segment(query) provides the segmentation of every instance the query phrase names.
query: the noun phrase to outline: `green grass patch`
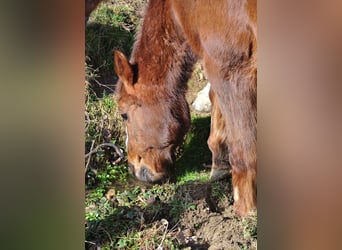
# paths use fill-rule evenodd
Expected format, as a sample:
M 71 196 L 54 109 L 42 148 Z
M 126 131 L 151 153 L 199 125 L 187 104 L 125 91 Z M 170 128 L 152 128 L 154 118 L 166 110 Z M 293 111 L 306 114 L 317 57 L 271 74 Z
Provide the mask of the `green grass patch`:
M 247 217 L 242 219 L 243 231 L 243 235 L 246 240 L 257 239 L 257 217 L 255 216 L 250 216 L 252 217 Z
M 177 183 L 182 184 L 184 184 L 188 182 L 203 181 L 208 181 L 209 179 L 209 172 L 203 170 L 199 172 L 198 170 L 196 171 L 185 171 L 183 174 L 183 175 L 177 177 Z
M 86 49 L 85 53 L 87 58 L 88 58 L 87 63 L 92 65 L 96 68 L 99 68 L 99 72 L 110 72 L 114 76 L 113 53 L 114 49 L 120 50 L 129 56 L 133 44 L 138 20 L 136 18 L 134 10 L 127 5 L 121 5 L 101 4 L 92 14 L 90 18 L 85 31 Z
M 209 149 L 207 144 L 207 140 L 209 136 L 210 130 L 210 117 L 206 117 L 192 116 L 191 121 L 191 126 L 186 136 L 183 144 L 180 148 L 179 152 L 179 156 L 176 162 L 176 170 L 175 170 L 177 181 L 181 181 L 185 182 L 187 181 L 204 180 L 208 179 L 208 174 L 201 172 L 207 170 L 203 166 L 211 163 L 211 153 Z

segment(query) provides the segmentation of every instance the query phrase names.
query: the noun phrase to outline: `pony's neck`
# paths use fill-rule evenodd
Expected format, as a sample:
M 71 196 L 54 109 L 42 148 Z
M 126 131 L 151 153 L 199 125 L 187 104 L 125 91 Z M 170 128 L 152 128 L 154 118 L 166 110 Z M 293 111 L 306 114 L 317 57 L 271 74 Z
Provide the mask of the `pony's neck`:
M 169 1 L 151 0 L 146 10 L 144 21 L 132 52 L 131 63 L 138 65 L 138 83 L 144 86 L 144 92 L 160 90 L 158 94 L 161 95 L 168 91 L 183 91 L 185 95 L 186 83 L 190 76 L 194 62 L 194 58 L 190 49 L 182 33 L 175 24 L 172 15 Z

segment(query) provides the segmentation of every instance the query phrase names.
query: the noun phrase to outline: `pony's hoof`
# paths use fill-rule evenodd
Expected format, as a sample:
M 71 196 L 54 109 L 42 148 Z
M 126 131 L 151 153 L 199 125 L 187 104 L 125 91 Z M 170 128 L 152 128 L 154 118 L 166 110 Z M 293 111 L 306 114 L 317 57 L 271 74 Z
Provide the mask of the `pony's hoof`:
M 212 168 L 211 170 L 210 177 L 210 181 L 216 181 L 222 179 L 226 177 L 230 174 L 230 169 L 224 169 Z
M 233 209 L 236 215 L 240 217 L 256 217 L 257 215 L 257 209 L 255 207 L 250 209 L 243 208 L 239 207 L 235 202 L 234 207 L 234 209 Z

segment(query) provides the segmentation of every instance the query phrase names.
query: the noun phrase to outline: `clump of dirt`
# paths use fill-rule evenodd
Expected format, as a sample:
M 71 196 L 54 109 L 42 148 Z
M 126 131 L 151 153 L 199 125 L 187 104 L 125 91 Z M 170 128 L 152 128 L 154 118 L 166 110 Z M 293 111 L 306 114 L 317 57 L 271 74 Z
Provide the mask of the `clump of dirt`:
M 197 185 L 190 185 L 182 192 L 188 193 L 193 200 L 196 208 L 186 210 L 182 215 L 180 219 L 179 224 L 181 231 L 177 236 L 178 241 L 185 247 L 190 247 L 190 249 L 208 249 L 212 250 L 225 249 L 257 249 L 256 218 L 244 218 L 236 217 L 233 211 L 233 199 L 230 185 L 226 181 L 222 182 L 208 183 Z

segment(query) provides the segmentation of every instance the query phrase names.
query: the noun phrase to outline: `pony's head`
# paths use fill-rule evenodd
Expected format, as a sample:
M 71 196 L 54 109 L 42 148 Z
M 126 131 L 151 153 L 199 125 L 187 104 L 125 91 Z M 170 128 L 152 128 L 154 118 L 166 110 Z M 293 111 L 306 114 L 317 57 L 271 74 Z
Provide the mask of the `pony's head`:
M 174 93 L 170 88 L 160 87 L 162 83 L 156 82 L 146 82 L 146 78 L 142 76 L 141 68 L 137 65 L 131 64 L 128 60 L 125 55 L 118 51 L 114 51 L 115 71 L 119 78 L 116 89 L 119 110 L 123 119 L 125 120 L 127 137 L 126 144 L 130 173 L 142 181 L 147 182 L 159 182 L 169 175 L 169 167 L 174 163 L 175 157 L 175 150 L 181 143 L 190 123 L 189 108 L 183 93 Z

